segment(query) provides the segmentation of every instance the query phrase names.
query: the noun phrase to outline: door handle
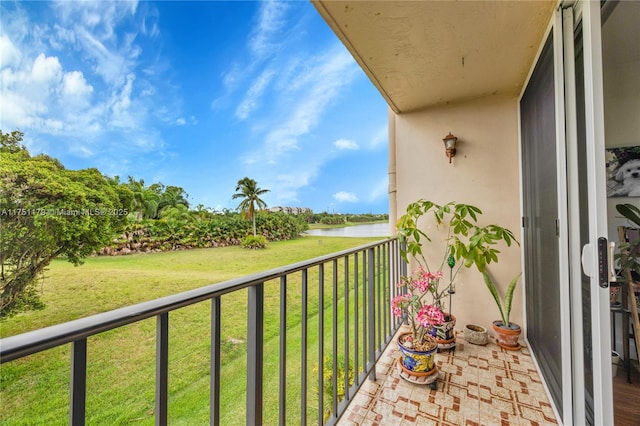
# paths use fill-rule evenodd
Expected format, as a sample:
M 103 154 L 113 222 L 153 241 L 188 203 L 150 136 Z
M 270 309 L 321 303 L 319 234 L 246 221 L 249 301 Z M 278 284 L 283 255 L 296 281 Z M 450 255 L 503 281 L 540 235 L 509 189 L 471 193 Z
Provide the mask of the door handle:
M 606 237 L 599 237 L 597 243 L 598 267 L 598 283 L 601 288 L 607 288 L 609 284 L 609 273 L 610 269 L 609 260 L 609 246 Z
M 581 262 L 583 271 L 586 276 L 592 277 L 593 273 L 592 268 L 592 263 L 593 253 L 591 244 L 588 243 L 583 246 L 581 256 Z
M 617 275 L 615 269 L 614 258 L 615 246 L 615 242 L 610 242 L 609 245 L 609 282 L 617 282 Z

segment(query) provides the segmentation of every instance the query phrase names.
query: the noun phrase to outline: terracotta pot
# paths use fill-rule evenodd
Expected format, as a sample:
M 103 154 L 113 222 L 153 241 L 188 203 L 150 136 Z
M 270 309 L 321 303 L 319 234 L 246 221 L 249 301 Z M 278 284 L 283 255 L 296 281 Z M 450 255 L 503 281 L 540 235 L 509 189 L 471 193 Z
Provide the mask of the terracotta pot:
M 488 342 L 488 336 L 487 329 L 479 325 L 471 324 L 467 324 L 464 329 L 464 337 L 466 341 L 472 344 L 479 345 L 486 345 Z
M 509 323 L 513 326 L 517 327 L 517 329 L 506 328 L 502 326 L 502 321 L 498 320 L 493 322 L 493 328 L 495 332 L 496 336 L 497 344 L 501 347 L 508 350 L 520 350 L 520 345 L 518 340 L 522 330 L 517 324 Z
M 431 337 L 426 337 L 433 342 L 433 348 L 427 351 L 418 351 L 407 347 L 402 343 L 405 336 L 408 336 L 412 333 L 404 333 L 398 336 L 398 344 L 401 354 L 400 364 L 404 371 L 412 375 L 419 375 L 424 376 L 432 374 L 432 373 L 436 366 L 435 359 L 437 348 L 437 342 Z

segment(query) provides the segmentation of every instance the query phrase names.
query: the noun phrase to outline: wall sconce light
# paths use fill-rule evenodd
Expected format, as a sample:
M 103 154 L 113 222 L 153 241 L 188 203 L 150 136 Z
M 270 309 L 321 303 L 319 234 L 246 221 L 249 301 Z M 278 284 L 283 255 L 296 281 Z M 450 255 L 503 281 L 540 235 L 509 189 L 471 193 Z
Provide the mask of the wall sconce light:
M 451 163 L 451 159 L 456 155 L 456 147 L 457 137 L 456 137 L 449 132 L 449 134 L 443 139 L 446 151 L 446 154 L 449 159 L 449 163 Z

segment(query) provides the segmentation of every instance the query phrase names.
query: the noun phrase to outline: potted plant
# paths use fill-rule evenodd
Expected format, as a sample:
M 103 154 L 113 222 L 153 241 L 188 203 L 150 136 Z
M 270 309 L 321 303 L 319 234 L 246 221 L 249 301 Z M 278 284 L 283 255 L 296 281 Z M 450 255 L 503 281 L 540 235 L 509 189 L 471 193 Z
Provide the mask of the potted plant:
M 428 288 L 434 304 L 438 309 L 443 310 L 445 299 L 455 293 L 454 281 L 462 266 L 469 267 L 475 264 L 480 271 L 484 271 L 487 264 L 497 262 L 499 251 L 493 246 L 503 240 L 509 247 L 513 241 L 518 243 L 510 230 L 494 224 L 483 226 L 478 225 L 478 219 L 483 213 L 478 207 L 468 204 L 452 202 L 440 205 L 428 200 L 419 200 L 408 205 L 406 212 L 397 222 L 398 238 L 407 245 L 401 252 L 404 260 L 409 264 L 409 255 L 417 262 L 419 270 L 432 274 L 432 285 Z M 423 249 L 425 244 L 436 244 L 430 235 L 419 227 L 419 220 L 426 215 L 438 228 L 442 228 L 444 236 L 440 241 L 442 254 L 437 261 L 437 266 L 433 269 L 433 262 L 425 256 Z M 449 312 L 444 312 L 445 320 L 442 326 L 438 326 L 441 347 L 449 347 L 456 340 L 453 331 L 455 319 L 451 312 L 451 300 L 449 299 Z M 443 270 L 446 264 L 449 268 L 449 279 L 441 283 L 444 274 Z
M 495 301 L 499 310 L 501 318 L 500 320 L 493 321 L 493 328 L 496 334 L 496 340 L 498 345 L 503 348 L 509 350 L 517 350 L 521 348 L 518 342 L 521 331 L 520 325 L 510 322 L 510 315 L 512 304 L 513 296 L 516 286 L 521 275 L 521 272 L 513 278 L 507 289 L 504 300 L 503 301 L 493 281 L 486 270 L 482 272 L 484 281 Z
M 407 291 L 394 297 L 391 302 L 392 312 L 397 318 L 407 319 L 409 324 L 409 331 L 400 334 L 398 338 L 398 344 L 401 354 L 399 361 L 401 368 L 408 374 L 415 377 L 428 376 L 436 372 L 434 356 L 437 350 L 437 342 L 433 334 L 433 327 L 443 322 L 444 318 L 442 311 L 435 306 L 425 302 L 425 297 L 434 280 L 431 275 L 423 270 L 419 270 L 407 277 L 403 277 L 399 286 L 406 287 Z
M 616 205 L 616 209 L 626 219 L 632 223 L 635 229 L 619 228 L 619 235 L 620 239 L 619 250 L 615 257 L 618 262 L 620 272 L 619 281 L 628 286 L 628 300 L 621 303 L 629 309 L 634 324 L 636 347 L 640 346 L 640 334 L 636 331 L 640 329 L 640 317 L 639 313 L 640 309 L 640 279 L 640 240 L 638 228 L 640 228 L 640 208 L 632 204 L 627 203 Z
M 619 244 L 619 250 L 615 257 L 619 265 L 621 271 L 629 270 L 631 273 L 640 274 L 640 261 L 638 255 L 640 248 L 640 240 L 635 240 L 625 241 L 622 235 Z M 640 228 L 640 208 L 632 204 L 626 203 L 624 204 L 617 204 L 616 209 L 625 219 L 632 223 L 636 228 Z M 621 281 L 624 281 L 628 278 L 622 273 L 620 277 Z

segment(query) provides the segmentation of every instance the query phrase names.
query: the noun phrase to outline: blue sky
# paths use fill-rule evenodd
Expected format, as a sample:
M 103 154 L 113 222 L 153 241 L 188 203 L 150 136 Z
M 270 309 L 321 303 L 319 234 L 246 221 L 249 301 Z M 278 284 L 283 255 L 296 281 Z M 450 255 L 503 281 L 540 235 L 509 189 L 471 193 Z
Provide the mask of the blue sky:
M 146 184 L 157 182 L 184 187 L 193 208 L 198 204 L 215 209 L 235 209 L 238 200 L 231 200 L 237 181 L 247 175 L 269 192 L 263 198 L 269 206 L 311 207 L 315 212 L 366 213 L 387 213 L 387 105 L 367 77 L 308 1 L 267 2 L 237 1 L 155 2 L 14 2 L 0 1 L 0 127 L 5 133 L 18 128 L 25 133 L 25 144 L 33 154 L 44 153 L 57 158 L 69 169 L 95 167 L 108 176 L 143 178 Z

